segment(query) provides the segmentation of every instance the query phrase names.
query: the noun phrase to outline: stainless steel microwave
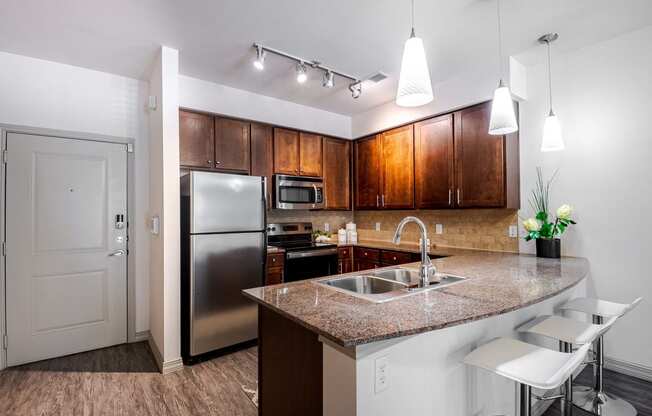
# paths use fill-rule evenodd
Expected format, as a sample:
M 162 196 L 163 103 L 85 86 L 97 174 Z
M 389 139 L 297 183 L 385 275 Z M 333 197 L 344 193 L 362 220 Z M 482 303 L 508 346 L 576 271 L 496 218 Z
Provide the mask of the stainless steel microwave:
M 282 175 L 274 175 L 274 207 L 278 209 L 297 209 L 324 209 L 324 187 L 322 178 L 312 177 L 302 177 Z

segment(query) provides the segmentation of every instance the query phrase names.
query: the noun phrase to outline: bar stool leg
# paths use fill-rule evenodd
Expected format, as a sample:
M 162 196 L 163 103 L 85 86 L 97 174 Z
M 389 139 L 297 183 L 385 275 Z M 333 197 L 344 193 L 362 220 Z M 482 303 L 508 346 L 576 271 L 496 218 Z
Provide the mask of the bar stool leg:
M 573 394 L 572 377 L 572 373 L 565 382 L 563 386 L 563 394 L 564 396 L 561 400 L 561 416 L 572 416 L 573 412 Z M 559 343 L 559 348 L 561 352 L 572 353 L 572 345 L 573 344 L 561 341 Z
M 531 416 L 531 386 L 524 384 L 519 384 L 519 416 Z
M 592 414 L 604 416 L 636 416 L 638 411 L 628 402 L 613 395 L 604 392 L 603 383 L 604 353 L 604 337 L 601 335 L 594 343 L 594 356 L 595 364 L 593 364 L 594 383 L 592 389 L 584 386 L 576 386 L 575 397 L 573 403 L 576 406 Z M 603 317 L 597 315 L 593 315 L 593 323 L 600 325 L 604 324 Z

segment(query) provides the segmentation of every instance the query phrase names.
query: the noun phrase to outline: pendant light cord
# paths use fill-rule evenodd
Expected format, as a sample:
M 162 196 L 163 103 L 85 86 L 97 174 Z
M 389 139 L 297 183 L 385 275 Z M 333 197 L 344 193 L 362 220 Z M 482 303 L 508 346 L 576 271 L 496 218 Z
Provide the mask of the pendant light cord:
M 497 12 L 498 34 L 498 61 L 499 77 L 502 82 L 503 70 L 502 47 L 502 32 L 501 19 L 500 0 L 497 0 Z
M 411 37 L 415 37 L 414 24 L 414 0 L 411 0 Z
M 552 91 L 551 70 L 551 50 L 550 41 L 547 41 L 547 48 L 548 66 L 548 70 L 549 90 L 549 98 L 550 110 L 552 113 Z

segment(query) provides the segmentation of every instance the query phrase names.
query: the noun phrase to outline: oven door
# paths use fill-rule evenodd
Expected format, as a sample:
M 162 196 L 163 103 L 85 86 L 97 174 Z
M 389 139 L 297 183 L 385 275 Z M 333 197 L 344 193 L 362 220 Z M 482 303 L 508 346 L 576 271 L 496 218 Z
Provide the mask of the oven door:
M 337 248 L 320 249 L 301 251 L 291 251 L 286 253 L 285 270 L 284 282 L 289 282 L 325 276 L 333 275 L 338 273 L 338 263 Z
M 290 177 L 278 174 L 275 178 L 275 208 L 280 209 L 321 209 L 324 207 L 323 189 L 323 181 L 319 178 L 308 178 Z

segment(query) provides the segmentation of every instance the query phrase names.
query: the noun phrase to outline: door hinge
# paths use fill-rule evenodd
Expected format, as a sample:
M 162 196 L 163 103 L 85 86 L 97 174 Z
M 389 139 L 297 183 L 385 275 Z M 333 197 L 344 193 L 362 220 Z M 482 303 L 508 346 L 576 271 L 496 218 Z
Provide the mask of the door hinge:
M 8 154 L 7 149 L 3 149 L 2 152 L 2 161 L 3 163 L 7 163 Z
M 8 338 L 7 334 L 4 334 L 3 337 L 3 347 L 6 351 L 8 348 Z
M 126 149 L 127 153 L 133 153 L 134 151 L 134 147 L 133 143 L 129 143 L 126 145 Z

